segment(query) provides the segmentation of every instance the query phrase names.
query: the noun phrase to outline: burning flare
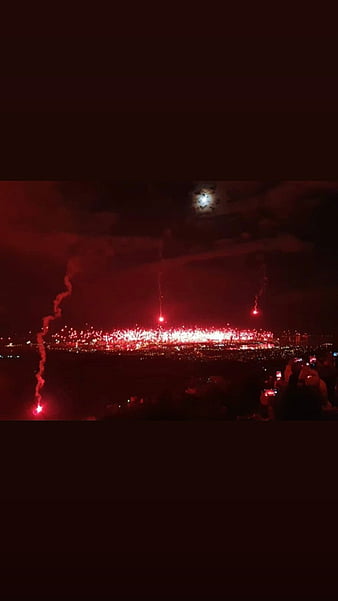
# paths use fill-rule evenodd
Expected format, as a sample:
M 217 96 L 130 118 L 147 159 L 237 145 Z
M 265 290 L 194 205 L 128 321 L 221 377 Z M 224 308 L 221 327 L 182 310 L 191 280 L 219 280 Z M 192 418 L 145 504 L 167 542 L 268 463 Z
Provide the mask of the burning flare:
M 49 329 L 50 322 L 61 316 L 61 310 L 60 305 L 65 298 L 71 295 L 72 291 L 72 286 L 69 273 L 67 273 L 64 278 L 64 283 L 66 287 L 65 291 L 57 295 L 53 302 L 53 307 L 54 313 L 43 318 L 41 331 L 37 333 L 37 342 L 38 350 L 40 355 L 39 368 L 36 378 L 37 382 L 35 389 L 35 398 L 36 404 L 33 410 L 33 414 L 37 415 L 41 414 L 43 410 L 41 391 L 45 383 L 45 380 L 43 376 L 45 370 L 46 358 L 46 352 L 44 343 L 44 339 Z
M 251 311 L 251 315 L 256 316 L 258 316 L 260 313 L 260 311 L 258 307 L 258 295 L 255 296 L 254 306 L 252 310 Z

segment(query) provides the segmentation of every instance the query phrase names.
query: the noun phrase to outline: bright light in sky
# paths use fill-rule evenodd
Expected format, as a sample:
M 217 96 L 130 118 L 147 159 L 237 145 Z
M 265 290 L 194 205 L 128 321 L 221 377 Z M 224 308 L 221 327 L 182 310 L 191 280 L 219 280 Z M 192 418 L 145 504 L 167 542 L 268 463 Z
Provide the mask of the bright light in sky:
M 215 199 L 213 189 L 204 188 L 194 195 L 194 206 L 196 211 L 202 213 L 207 213 L 214 209 Z
M 201 208 L 205 208 L 209 206 L 211 204 L 212 200 L 211 194 L 205 193 L 204 192 L 200 194 L 199 199 L 199 203 L 201 207 Z

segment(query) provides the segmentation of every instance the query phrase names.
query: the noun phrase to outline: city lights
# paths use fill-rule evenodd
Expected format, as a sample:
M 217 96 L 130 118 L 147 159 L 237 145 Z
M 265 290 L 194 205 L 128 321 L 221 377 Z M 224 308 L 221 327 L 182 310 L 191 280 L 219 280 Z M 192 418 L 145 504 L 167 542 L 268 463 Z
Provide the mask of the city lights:
M 175 328 L 145 329 L 139 327 L 132 329 L 118 329 L 108 332 L 91 328 L 79 332 L 71 327 L 52 336 L 54 347 L 69 350 L 97 351 L 95 350 L 117 351 L 149 349 L 163 347 L 181 347 L 185 345 L 220 345 L 231 346 L 232 344 L 241 345 L 250 343 L 257 344 L 274 345 L 272 332 L 261 330 L 239 330 L 228 326 L 224 328 L 203 328 L 199 327 L 191 328 L 179 327 Z M 164 318 L 161 314 L 158 319 L 163 323 Z

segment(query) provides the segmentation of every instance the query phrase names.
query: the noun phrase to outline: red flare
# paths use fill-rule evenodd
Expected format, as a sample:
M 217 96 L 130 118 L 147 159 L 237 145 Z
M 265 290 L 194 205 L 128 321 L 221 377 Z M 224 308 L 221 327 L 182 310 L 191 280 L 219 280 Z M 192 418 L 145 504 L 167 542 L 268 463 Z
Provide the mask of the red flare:
M 34 407 L 33 411 L 33 415 L 37 416 L 38 415 L 42 413 L 43 411 L 43 406 L 39 403 L 35 406 L 37 407 Z
M 42 326 L 42 330 L 37 333 L 37 344 L 40 357 L 38 373 L 36 375 L 35 399 L 37 404 L 33 411 L 34 415 L 38 415 L 42 412 L 43 408 L 41 404 L 41 390 L 46 382 L 43 376 L 45 370 L 46 354 L 44 343 L 44 339 L 49 329 L 50 322 L 61 316 L 61 309 L 60 307 L 61 303 L 66 297 L 71 295 L 72 291 L 72 286 L 68 272 L 63 279 L 66 287 L 65 291 L 57 295 L 53 302 L 53 306 L 54 314 L 43 318 Z
M 258 316 L 260 313 L 258 306 L 258 296 L 256 295 L 255 297 L 254 306 L 252 310 L 251 311 L 251 315 L 254 316 Z

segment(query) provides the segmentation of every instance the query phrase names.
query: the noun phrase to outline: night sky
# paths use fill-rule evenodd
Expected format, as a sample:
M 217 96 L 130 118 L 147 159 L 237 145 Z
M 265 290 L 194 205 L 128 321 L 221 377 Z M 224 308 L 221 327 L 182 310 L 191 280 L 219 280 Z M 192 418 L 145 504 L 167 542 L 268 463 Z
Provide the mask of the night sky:
M 337 332 L 337 253 L 338 182 L 216 182 L 215 197 L 220 200 L 214 212 L 207 217 L 196 213 L 191 199 L 200 182 L 1 182 L 0 263 L 2 282 L 0 293 L 0 328 L 2 333 L 22 332 L 38 329 L 42 316 L 51 312 L 53 297 L 63 289 L 63 277 L 69 258 L 76 262 L 77 272 L 73 280 L 73 296 L 64 302 L 62 322 L 79 328 L 87 323 L 104 328 L 139 325 L 152 326 L 156 321 L 159 306 L 157 282 L 159 247 L 163 242 L 163 276 L 164 312 L 170 325 L 222 325 L 228 322 L 240 327 L 257 325 L 274 329 L 295 328 L 307 331 Z M 254 297 L 260 288 L 264 269 L 268 279 L 266 290 L 261 300 L 263 315 L 256 321 L 250 315 Z

